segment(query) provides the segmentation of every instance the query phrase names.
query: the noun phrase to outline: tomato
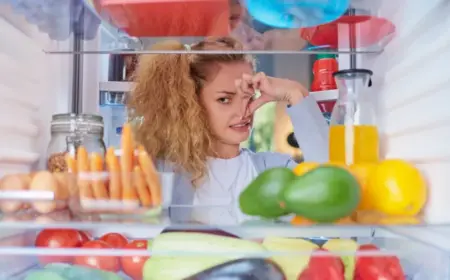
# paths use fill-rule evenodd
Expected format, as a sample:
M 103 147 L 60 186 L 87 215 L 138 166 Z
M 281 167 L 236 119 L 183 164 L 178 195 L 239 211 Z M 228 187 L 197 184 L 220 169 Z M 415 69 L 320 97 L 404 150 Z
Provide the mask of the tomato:
M 363 256 L 357 256 L 356 262 L 355 273 L 355 279 L 368 280 L 405 280 L 406 278 L 398 258 L 394 256 L 369 256 L 365 255 Z M 359 251 L 375 251 L 379 250 L 375 245 L 369 244 L 359 246 Z
M 80 234 L 77 230 L 69 229 L 43 229 L 37 236 L 35 242 L 35 247 L 58 248 L 75 248 L 81 246 L 82 242 Z M 69 263 L 73 260 L 73 256 L 57 255 L 59 256 L 40 256 L 39 259 L 40 263 L 43 265 L 54 262 L 58 262 Z
M 321 256 L 313 255 L 310 259 L 307 268 L 299 275 L 298 280 L 325 280 L 323 279 L 332 280 L 344 280 L 345 269 L 341 259 L 337 256 Z M 328 251 L 324 249 L 320 249 L 316 251 Z
M 79 231 L 80 237 L 81 235 L 82 244 L 83 244 L 93 239 L 92 238 L 92 237 L 88 232 L 84 231 Z
M 140 256 L 123 256 L 120 260 L 123 272 L 134 280 L 143 280 L 143 268 L 145 263 L 149 256 L 138 255 Z M 124 249 L 143 250 L 147 249 L 148 242 L 145 240 L 135 240 L 126 245 Z
M 101 240 L 105 242 L 111 246 L 112 248 L 121 249 L 119 248 L 124 248 L 128 243 L 128 241 L 126 237 L 119 233 L 108 233 L 104 235 L 98 240 Z
M 94 268 L 113 272 L 117 272 L 120 269 L 118 257 L 114 256 L 105 256 L 93 255 L 91 256 L 76 256 L 74 260 L 75 264 Z M 112 249 L 112 247 L 108 244 L 103 241 L 99 240 L 93 240 L 85 243 L 82 247 L 82 249 Z

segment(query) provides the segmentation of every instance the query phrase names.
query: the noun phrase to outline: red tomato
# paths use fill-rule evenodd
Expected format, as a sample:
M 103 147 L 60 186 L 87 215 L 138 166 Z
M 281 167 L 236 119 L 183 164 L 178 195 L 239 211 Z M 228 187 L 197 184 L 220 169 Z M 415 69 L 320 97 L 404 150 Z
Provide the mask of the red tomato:
M 310 259 L 307 268 L 299 275 L 298 280 L 325 280 L 323 279 L 332 280 L 343 280 L 345 279 L 344 275 L 345 269 L 341 259 L 337 256 L 318 256 L 313 255 Z M 321 249 L 316 250 L 319 251 L 325 251 L 327 250 Z
M 92 238 L 92 237 L 88 232 L 84 231 L 79 231 L 80 237 L 81 235 L 82 244 L 83 244 L 93 239 Z
M 75 256 L 74 262 L 75 264 L 94 268 L 113 272 L 117 272 L 120 269 L 118 257 L 114 256 L 105 256 L 93 255 L 91 256 Z M 110 245 L 102 241 L 98 240 L 93 240 L 85 243 L 82 247 L 84 250 L 89 248 L 94 249 L 113 249 Z
M 128 241 L 126 237 L 119 233 L 108 233 L 104 235 L 98 240 L 101 240 L 105 242 L 111 246 L 112 248 L 121 249 L 119 248 L 124 248 L 128 243 Z
M 81 236 L 77 230 L 67 229 L 45 229 L 40 232 L 37 236 L 35 242 L 35 247 L 58 248 L 73 248 L 81 246 Z M 57 255 L 59 256 L 40 256 L 39 259 L 41 264 L 43 265 L 54 262 L 62 262 L 69 263 L 73 260 L 73 256 Z
M 145 263 L 149 256 L 123 256 L 120 261 L 123 272 L 134 280 L 143 280 L 143 268 Z M 135 250 L 139 249 L 142 250 L 146 250 L 148 244 L 146 240 L 134 240 L 125 246 L 125 249 L 131 249 Z
M 369 256 L 365 255 L 363 256 L 357 256 L 356 262 L 355 273 L 355 279 L 372 280 L 405 280 L 406 278 L 398 258 L 394 256 Z M 377 251 L 379 250 L 375 245 L 371 244 L 366 244 L 359 247 L 359 251 Z

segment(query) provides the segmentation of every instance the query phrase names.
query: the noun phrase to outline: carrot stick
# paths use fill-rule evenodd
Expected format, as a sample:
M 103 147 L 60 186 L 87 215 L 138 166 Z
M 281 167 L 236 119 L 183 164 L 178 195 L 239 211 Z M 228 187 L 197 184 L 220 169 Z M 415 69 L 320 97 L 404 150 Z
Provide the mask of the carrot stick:
M 78 149 L 77 154 L 77 169 L 79 173 L 88 173 L 89 171 L 89 163 L 87 150 L 82 146 L 81 145 Z M 79 181 L 79 185 L 80 189 L 79 190 L 81 199 L 92 199 L 93 197 L 93 193 L 88 179 L 81 178 Z
M 141 202 L 141 206 L 148 207 L 152 205 L 152 201 L 150 191 L 147 187 L 145 179 L 142 171 L 140 167 L 138 165 L 134 167 L 134 174 L 133 172 L 134 178 L 134 183 Z
M 92 182 L 93 192 L 96 199 L 106 200 L 109 198 L 105 183 L 102 178 L 93 178 Z M 100 154 L 96 153 L 92 153 L 91 155 L 90 162 L 90 168 L 94 176 L 102 175 L 98 173 L 104 172 L 103 171 L 103 164 L 104 166 L 103 160 Z
M 113 200 L 121 200 L 122 198 L 121 184 L 120 169 L 119 161 L 115 154 L 115 150 L 113 147 L 109 147 L 107 151 L 106 158 L 106 163 L 110 178 L 109 186 L 110 198 Z
M 132 183 L 133 160 L 134 158 L 134 141 L 132 133 L 130 124 L 127 123 L 123 125 L 121 141 L 122 150 L 122 154 L 120 158 L 121 176 L 123 189 L 122 200 L 129 201 L 136 201 L 138 200 L 136 191 L 133 186 Z
M 162 202 L 161 191 L 161 187 L 159 179 L 158 173 L 153 162 L 150 158 L 145 149 L 141 144 L 138 148 L 138 155 L 139 163 L 148 185 L 149 186 L 152 200 L 152 206 L 159 206 Z
M 70 155 L 72 154 L 67 153 L 65 156 L 66 163 L 68 170 L 69 173 L 77 173 L 77 161 L 74 156 Z

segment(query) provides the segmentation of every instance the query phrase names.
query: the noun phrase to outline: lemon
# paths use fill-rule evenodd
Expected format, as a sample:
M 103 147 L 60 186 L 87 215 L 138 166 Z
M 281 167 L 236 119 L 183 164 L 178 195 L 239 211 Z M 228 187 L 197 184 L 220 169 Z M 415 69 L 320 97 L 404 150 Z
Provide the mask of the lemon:
M 394 216 L 415 216 L 420 213 L 426 202 L 427 196 L 427 187 L 426 180 L 418 169 L 411 164 L 403 160 L 395 159 L 389 159 L 381 162 L 369 176 L 367 183 L 367 195 L 370 199 L 374 210 L 387 215 Z

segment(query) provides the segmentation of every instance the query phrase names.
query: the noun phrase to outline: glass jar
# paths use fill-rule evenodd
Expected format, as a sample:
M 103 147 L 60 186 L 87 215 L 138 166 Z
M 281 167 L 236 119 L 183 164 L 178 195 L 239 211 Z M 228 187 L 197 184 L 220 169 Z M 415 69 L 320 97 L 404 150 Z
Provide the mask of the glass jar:
M 105 154 L 106 148 L 103 139 L 104 130 L 103 119 L 101 116 L 86 114 L 77 115 L 70 113 L 68 114 L 57 114 L 52 116 L 51 127 L 51 139 L 48 146 L 47 153 L 47 169 L 52 172 L 63 172 L 67 171 L 65 159 L 66 154 L 69 153 L 75 156 L 76 151 L 79 146 L 84 146 L 89 153 L 96 152 L 102 155 Z
M 376 121 L 376 117 L 372 102 L 365 93 L 368 87 L 372 71 L 364 69 L 351 69 L 347 70 L 342 70 L 334 73 L 339 94 L 338 98 L 331 114 L 330 127 L 329 160 L 332 162 L 344 163 L 348 165 L 355 163 L 371 163 L 379 161 L 379 136 Z

